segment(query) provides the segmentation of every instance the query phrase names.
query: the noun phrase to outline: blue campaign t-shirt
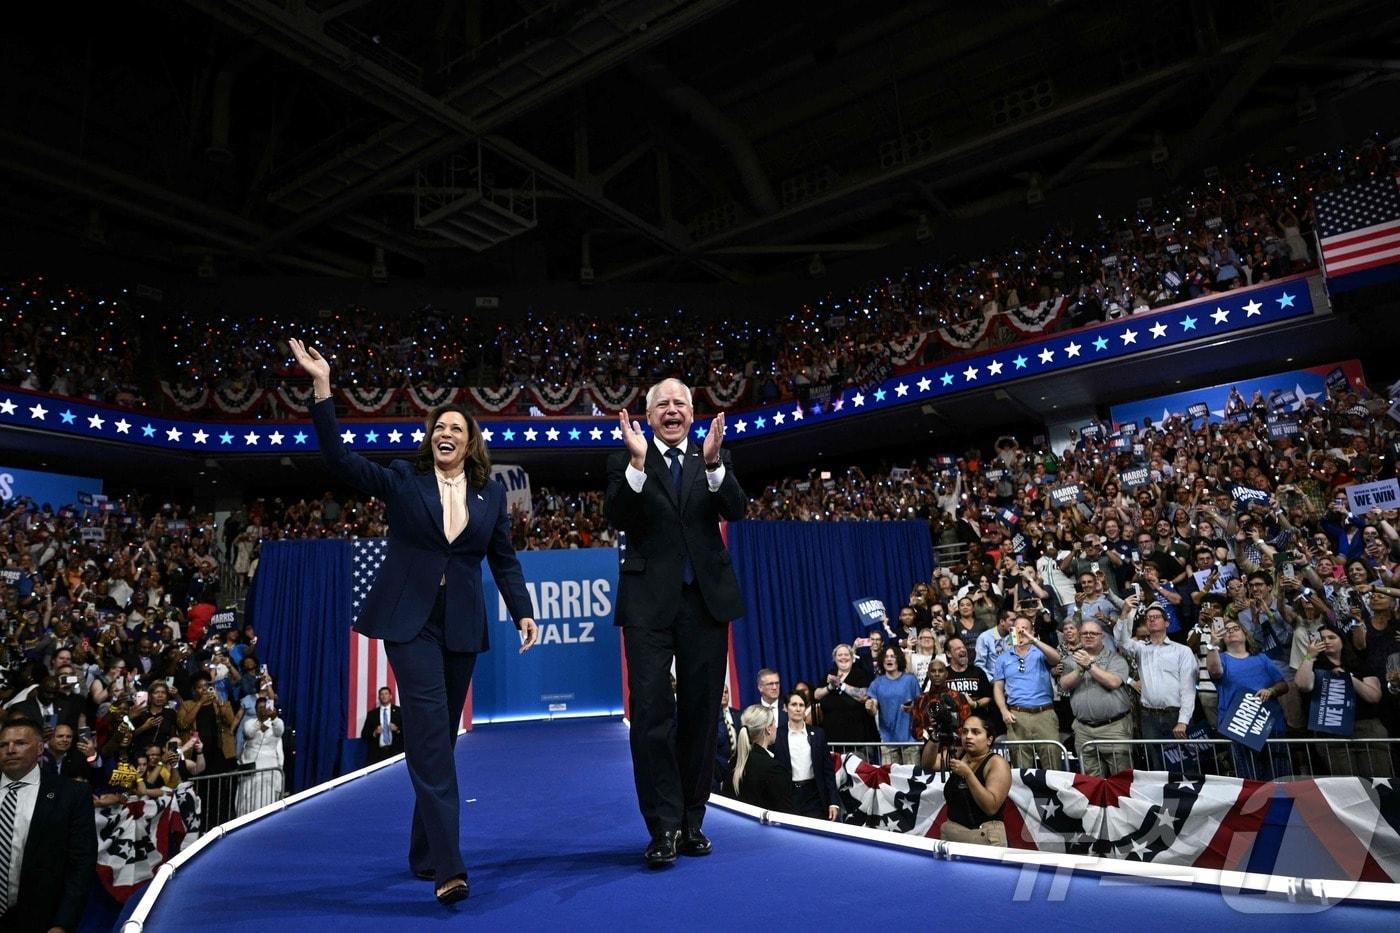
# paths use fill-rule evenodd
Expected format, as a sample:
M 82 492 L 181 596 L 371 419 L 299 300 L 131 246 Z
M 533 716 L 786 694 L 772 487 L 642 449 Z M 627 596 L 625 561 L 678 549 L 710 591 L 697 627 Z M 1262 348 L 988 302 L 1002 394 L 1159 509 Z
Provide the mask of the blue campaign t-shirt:
M 1254 654 L 1244 658 L 1238 658 L 1222 651 L 1219 655 L 1224 675 L 1216 682 L 1218 693 L 1218 705 L 1221 712 L 1232 709 L 1244 693 L 1254 693 L 1272 686 L 1285 679 L 1276 664 L 1264 654 Z M 1283 711 L 1277 699 L 1270 699 L 1266 705 L 1272 709 L 1275 715 L 1272 734 L 1279 734 L 1285 731 Z
M 1050 705 L 1053 701 L 1053 686 L 1045 655 L 1034 645 L 1030 645 L 1024 659 L 1014 650 L 1007 650 L 997 657 L 993 665 L 992 680 L 1003 681 L 1008 706 L 1035 707 Z
M 912 741 L 910 713 L 902 707 L 919 695 L 919 683 L 912 674 L 903 673 L 900 677 L 893 679 L 881 674 L 867 687 L 868 695 L 876 699 L 878 706 L 877 719 L 881 740 L 885 742 L 895 742 Z

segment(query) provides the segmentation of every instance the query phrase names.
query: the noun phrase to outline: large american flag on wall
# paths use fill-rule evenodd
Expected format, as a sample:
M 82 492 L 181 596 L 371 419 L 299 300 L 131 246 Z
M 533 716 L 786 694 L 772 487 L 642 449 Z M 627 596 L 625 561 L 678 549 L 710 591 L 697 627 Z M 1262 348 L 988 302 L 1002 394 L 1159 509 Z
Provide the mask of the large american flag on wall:
M 1314 203 L 1323 262 L 1329 277 L 1347 275 L 1384 265 L 1400 262 L 1400 183 L 1394 175 L 1383 175 L 1316 196 Z
M 398 700 L 396 681 L 381 640 L 366 637 L 352 630 L 349 645 L 349 685 L 350 689 L 347 736 L 358 739 L 366 714 L 376 706 L 378 689 L 387 686 L 394 694 L 396 704 Z M 387 540 L 382 538 L 356 538 L 351 540 L 351 579 L 352 583 L 351 614 L 352 622 L 357 621 L 364 601 L 376 579 L 387 549 Z M 461 716 L 461 728 L 471 729 L 471 696 L 470 692 Z

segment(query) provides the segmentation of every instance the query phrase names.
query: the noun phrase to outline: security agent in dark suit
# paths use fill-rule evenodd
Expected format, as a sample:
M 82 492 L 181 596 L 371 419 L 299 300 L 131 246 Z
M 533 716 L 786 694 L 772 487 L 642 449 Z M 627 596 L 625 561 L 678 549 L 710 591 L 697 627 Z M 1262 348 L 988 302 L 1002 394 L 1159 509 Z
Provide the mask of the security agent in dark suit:
M 387 686 L 378 690 L 378 705 L 366 713 L 360 736 L 366 744 L 368 763 L 373 764 L 395 756 L 403 752 L 404 744 L 402 729 L 402 715 L 400 707 L 392 703 L 392 692 Z M 383 735 L 387 732 L 389 737 L 387 742 L 383 741 Z M 385 724 L 386 709 L 388 721 L 387 728 Z
M 91 793 L 87 786 L 44 771 L 38 766 L 43 747 L 39 725 L 32 720 L 13 716 L 0 727 L 0 869 L 0 930 L 16 933 L 58 930 L 73 931 L 78 927 L 95 872 L 97 848 Z
M 338 429 L 330 394 L 330 364 L 316 351 L 290 339 L 292 353 L 313 380 L 313 419 L 322 456 L 341 480 L 386 502 L 389 518 L 387 553 L 355 626 L 366 637 L 382 639 L 399 686 L 408 770 L 417 796 L 408 851 L 410 867 L 419 877 L 436 879 L 438 900 L 446 905 L 469 897 L 469 883 L 459 843 L 460 806 L 453 748 L 477 654 L 490 648 L 480 566 L 484 556 L 520 635 L 522 653 L 539 639 L 532 604 L 512 543 L 504 486 L 490 480 L 490 463 L 480 428 L 462 406 L 440 405 L 429 414 L 416 464 L 396 459 L 385 468 L 347 450 Z
M 654 436 L 649 440 L 623 410 L 618 417 L 625 449 L 609 459 L 604 509 L 610 524 L 627 535 L 627 551 L 620 567 L 616 621 L 623 629 L 630 698 L 631 748 L 639 806 L 651 838 L 644 857 L 653 868 L 674 863 L 678 853 L 708 855 L 712 845 L 701 830 L 714 766 L 720 699 L 726 668 L 728 621 L 744 614 L 742 596 L 718 527 L 720 520 L 736 521 L 745 517 L 746 499 L 722 445 L 724 414 L 716 416 L 699 446 L 690 439 L 693 416 L 690 390 L 680 381 L 668 378 L 648 390 L 646 416 Z M 670 693 L 670 666 L 675 659 L 676 695 Z
M 730 692 L 727 683 L 723 690 L 716 736 L 714 772 L 712 776 L 711 787 L 712 792 L 722 792 L 731 776 L 737 750 L 737 735 L 741 726 L 738 711 L 730 707 Z
M 839 813 L 839 799 L 831 753 L 823 729 L 805 724 L 806 698 L 800 693 L 790 691 L 785 700 L 784 721 L 777 728 L 777 733 L 772 749 L 776 762 L 784 768 L 792 779 L 794 791 L 793 812 L 813 818 L 835 820 Z M 794 741 L 804 741 L 809 757 L 808 762 L 802 762 L 802 780 L 794 771 L 792 745 Z

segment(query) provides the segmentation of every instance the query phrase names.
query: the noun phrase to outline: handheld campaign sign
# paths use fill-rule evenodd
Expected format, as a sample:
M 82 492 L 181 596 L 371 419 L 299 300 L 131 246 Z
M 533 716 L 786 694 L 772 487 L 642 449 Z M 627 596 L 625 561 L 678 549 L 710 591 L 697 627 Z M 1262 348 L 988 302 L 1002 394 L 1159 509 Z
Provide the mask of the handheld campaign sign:
M 871 597 L 864 597 L 852 601 L 863 630 L 881 626 L 887 617 L 886 607 L 882 600 Z
M 1221 714 L 1219 720 L 1221 734 L 1256 751 L 1262 751 L 1273 728 L 1276 716 L 1270 705 L 1251 692 L 1243 692 L 1233 706 Z
M 1299 422 L 1293 419 L 1281 419 L 1269 422 L 1268 429 L 1270 440 L 1279 440 L 1288 438 L 1301 433 Z
M 1355 697 L 1350 675 L 1336 675 L 1329 671 L 1316 671 L 1310 707 L 1308 728 L 1316 732 L 1349 738 L 1354 733 Z
M 1060 485 L 1049 489 L 1049 496 L 1052 505 L 1057 508 L 1065 507 L 1084 500 L 1085 496 L 1082 487 L 1079 483 L 1075 482 Z
M 1150 483 L 1149 468 L 1145 465 L 1140 465 L 1120 472 L 1119 476 L 1122 487 L 1126 489 L 1132 489 L 1147 485 Z
M 1197 402 L 1190 404 L 1187 408 L 1187 414 L 1193 419 L 1207 418 L 1209 415 L 1209 405 L 1205 402 Z
M 1359 515 L 1367 513 L 1373 508 L 1390 509 L 1400 507 L 1400 481 L 1392 478 L 1367 483 L 1350 485 L 1345 488 L 1349 508 L 1352 514 Z
M 222 633 L 237 628 L 237 608 L 229 607 L 220 609 L 211 615 L 206 631 L 208 633 Z
M 1235 503 L 1237 510 L 1243 511 L 1251 504 L 1268 505 L 1270 495 L 1267 491 L 1258 489 L 1242 484 L 1236 483 L 1231 486 L 1230 493 Z

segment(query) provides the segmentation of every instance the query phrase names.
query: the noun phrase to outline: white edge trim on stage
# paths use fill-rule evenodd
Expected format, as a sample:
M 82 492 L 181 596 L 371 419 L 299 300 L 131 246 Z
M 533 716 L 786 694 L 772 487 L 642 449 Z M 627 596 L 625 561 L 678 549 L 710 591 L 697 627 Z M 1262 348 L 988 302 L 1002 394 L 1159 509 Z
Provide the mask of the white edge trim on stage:
M 1081 870 L 1105 876 L 1103 884 L 1164 883 L 1183 886 L 1192 885 L 1216 889 L 1227 895 L 1250 893 L 1283 897 L 1289 901 L 1318 905 L 1349 901 L 1381 902 L 1391 907 L 1400 900 L 1400 884 L 1283 876 L 1126 861 L 1105 858 L 958 843 L 842 824 L 763 809 L 712 793 L 709 804 L 756 820 L 762 825 L 784 827 L 851 839 L 873 844 L 925 852 L 942 859 L 960 858 L 985 862 L 1052 868 L 1061 871 Z
M 281 811 L 286 808 L 397 763 L 403 759 L 403 753 L 362 768 L 309 788 L 215 827 L 158 867 L 131 916 L 122 926 L 122 933 L 143 933 L 145 922 L 168 881 L 184 864 L 205 848 L 224 836 L 265 817 Z

